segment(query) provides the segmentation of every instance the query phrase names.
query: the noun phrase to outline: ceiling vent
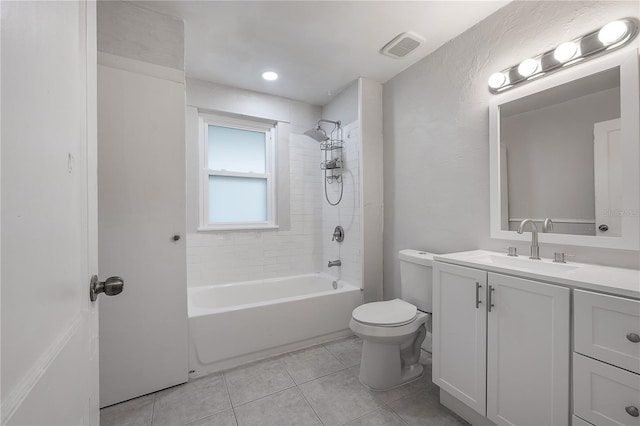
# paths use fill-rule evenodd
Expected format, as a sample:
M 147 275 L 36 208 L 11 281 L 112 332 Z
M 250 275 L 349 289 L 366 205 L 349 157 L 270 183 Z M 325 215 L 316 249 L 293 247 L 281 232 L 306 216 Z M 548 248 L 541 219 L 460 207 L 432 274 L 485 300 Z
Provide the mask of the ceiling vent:
M 411 31 L 409 32 L 402 33 L 396 37 L 381 49 L 381 53 L 388 56 L 398 59 L 405 56 L 425 42 L 425 39 L 421 36 Z

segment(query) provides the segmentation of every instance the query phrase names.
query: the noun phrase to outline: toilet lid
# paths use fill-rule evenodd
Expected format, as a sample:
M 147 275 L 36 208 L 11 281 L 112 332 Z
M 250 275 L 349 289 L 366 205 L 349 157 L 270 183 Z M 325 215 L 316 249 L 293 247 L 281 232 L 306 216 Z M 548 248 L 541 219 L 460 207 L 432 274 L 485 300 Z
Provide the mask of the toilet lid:
M 359 322 L 373 325 L 386 326 L 397 326 L 406 324 L 411 322 L 415 319 L 417 312 L 417 307 L 400 299 L 395 299 L 390 301 L 376 302 L 364 304 L 354 309 L 352 315 L 353 319 Z

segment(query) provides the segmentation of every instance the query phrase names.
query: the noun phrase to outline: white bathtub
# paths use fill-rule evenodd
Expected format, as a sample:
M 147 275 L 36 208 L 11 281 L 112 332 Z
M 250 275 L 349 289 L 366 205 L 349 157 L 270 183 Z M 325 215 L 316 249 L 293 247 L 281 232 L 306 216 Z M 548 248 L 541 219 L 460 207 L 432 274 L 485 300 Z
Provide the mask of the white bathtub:
M 340 337 L 351 335 L 348 324 L 353 309 L 364 302 L 360 289 L 343 281 L 338 281 L 337 289 L 332 289 L 333 277 L 323 274 L 309 274 L 296 276 L 221 285 L 194 287 L 188 289 L 188 304 L 190 351 L 190 375 L 194 377 L 233 367 L 248 362 Z

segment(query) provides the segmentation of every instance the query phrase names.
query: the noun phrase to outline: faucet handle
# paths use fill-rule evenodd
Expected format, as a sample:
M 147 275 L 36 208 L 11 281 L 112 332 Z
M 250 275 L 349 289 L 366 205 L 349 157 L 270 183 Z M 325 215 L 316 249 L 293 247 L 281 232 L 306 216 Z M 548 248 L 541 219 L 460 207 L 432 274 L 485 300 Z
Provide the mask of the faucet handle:
M 503 250 L 507 250 L 507 255 L 512 257 L 516 257 L 518 256 L 517 251 L 517 247 L 511 246 L 507 247 L 503 247 Z
M 566 263 L 565 258 L 569 257 L 572 258 L 576 255 L 566 254 L 563 252 L 554 252 L 554 258 L 553 262 L 556 263 Z

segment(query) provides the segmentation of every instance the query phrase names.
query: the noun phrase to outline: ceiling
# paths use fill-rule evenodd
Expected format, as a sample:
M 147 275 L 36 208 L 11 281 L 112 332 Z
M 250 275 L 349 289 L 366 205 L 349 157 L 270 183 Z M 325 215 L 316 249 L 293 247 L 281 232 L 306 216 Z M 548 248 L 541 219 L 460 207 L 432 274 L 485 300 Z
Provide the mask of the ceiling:
M 185 23 L 185 57 L 186 73 L 190 77 L 303 101 L 315 105 L 324 105 L 360 75 L 383 83 L 505 5 L 509 1 L 137 1 L 139 6 L 183 19 Z M 414 31 L 426 38 L 425 43 L 402 59 L 390 58 L 379 53 L 381 48 L 399 34 L 406 31 Z M 267 70 L 277 71 L 279 80 L 269 82 L 262 79 L 260 74 Z

